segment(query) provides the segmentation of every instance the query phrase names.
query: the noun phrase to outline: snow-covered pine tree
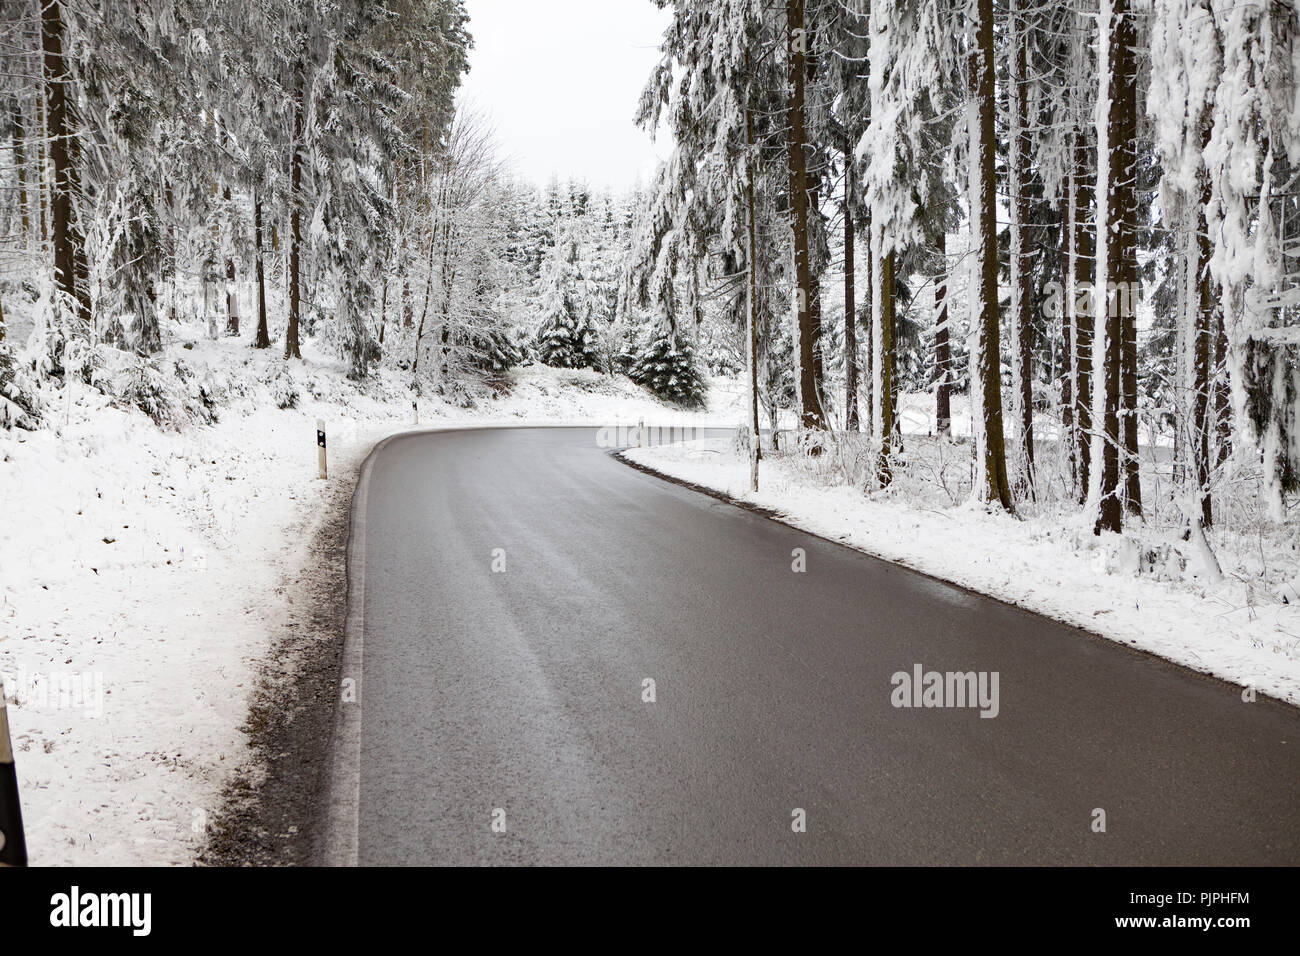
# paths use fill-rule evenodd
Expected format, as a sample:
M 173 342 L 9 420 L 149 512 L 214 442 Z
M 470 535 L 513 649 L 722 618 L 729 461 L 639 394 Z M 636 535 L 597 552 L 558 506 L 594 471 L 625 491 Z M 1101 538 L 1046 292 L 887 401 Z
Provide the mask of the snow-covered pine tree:
M 955 49 L 937 0 L 912 0 L 875 9 L 870 22 L 870 120 L 857 146 L 870 220 L 868 252 L 876 281 L 871 300 L 871 384 L 870 431 L 878 451 L 877 481 L 882 485 L 890 482 L 890 459 L 898 443 L 899 418 L 895 402 L 901 380 L 898 343 L 900 332 L 897 307 L 902 265 L 933 248 L 935 232 L 945 230 L 952 193 L 943 180 L 943 147 L 949 135 L 943 116 L 949 78 L 959 74 Z
M 538 357 L 543 363 L 559 368 L 599 368 L 601 363 L 599 332 L 595 324 L 584 277 L 579 268 L 579 240 L 570 226 L 560 237 L 543 264 L 540 323 L 536 335 Z
M 1279 522 L 1286 517 L 1285 495 L 1300 488 L 1300 418 L 1294 369 L 1297 363 L 1296 305 L 1300 276 L 1293 253 L 1297 243 L 1295 202 L 1288 195 L 1300 166 L 1300 26 L 1294 5 L 1267 1 L 1259 4 L 1213 4 L 1213 12 L 1223 58 L 1213 99 L 1211 134 L 1204 152 L 1211 187 L 1206 219 L 1214 245 L 1209 268 L 1218 285 L 1223 334 L 1216 346 L 1224 350 L 1237 434 L 1262 454 L 1267 501 L 1272 517 Z
M 622 314 L 642 308 L 679 324 L 694 300 L 699 266 L 706 261 L 730 266 L 719 270 L 709 267 L 710 296 L 723 302 L 719 310 L 737 327 L 749 328 L 751 363 L 750 429 L 757 431 L 760 381 L 767 347 L 789 311 L 791 228 L 780 207 L 788 205 L 789 176 L 785 118 L 784 64 L 770 55 L 771 48 L 788 40 L 785 9 L 767 8 L 753 0 L 705 4 L 675 0 L 673 21 L 666 33 L 661 60 L 642 95 L 637 121 L 650 133 L 664 125 L 672 132 L 675 148 L 642 201 L 627 267 Z M 813 313 L 804 311 L 805 325 Z
M 658 322 L 646 346 L 630 363 L 628 374 L 632 380 L 645 387 L 661 399 L 683 408 L 691 409 L 704 407 L 707 399 L 707 387 L 693 345 L 666 321 Z

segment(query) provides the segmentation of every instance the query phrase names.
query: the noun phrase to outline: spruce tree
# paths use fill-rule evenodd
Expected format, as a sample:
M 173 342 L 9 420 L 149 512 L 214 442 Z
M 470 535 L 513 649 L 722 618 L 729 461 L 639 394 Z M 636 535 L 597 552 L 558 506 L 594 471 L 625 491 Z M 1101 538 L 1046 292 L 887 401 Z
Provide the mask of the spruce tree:
M 553 249 L 544 266 L 541 305 L 541 323 L 537 333 L 537 351 L 542 362 L 553 367 L 568 368 L 598 368 L 600 364 L 599 333 L 594 323 L 579 264 L 578 240 L 570 233 Z
M 702 408 L 706 404 L 707 386 L 702 376 L 693 345 L 674 330 L 662 325 L 653 336 L 648 345 L 631 363 L 629 377 L 665 401 L 689 409 Z

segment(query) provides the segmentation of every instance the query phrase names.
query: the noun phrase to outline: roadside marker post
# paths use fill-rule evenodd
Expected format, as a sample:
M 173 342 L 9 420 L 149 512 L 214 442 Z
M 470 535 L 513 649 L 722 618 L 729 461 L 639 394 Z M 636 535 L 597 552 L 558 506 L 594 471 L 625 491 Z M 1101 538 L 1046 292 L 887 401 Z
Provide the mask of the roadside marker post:
M 327 460 L 326 437 L 324 422 L 322 419 L 318 419 L 316 424 L 317 426 L 317 437 L 319 476 L 320 479 L 327 479 Z
M 640 419 L 638 422 L 637 435 L 637 448 L 643 447 L 644 433 L 645 430 L 644 419 Z
M 28 863 L 18 793 L 18 788 L 7 716 L 7 711 L 3 685 L 0 683 L 0 866 L 25 867 Z

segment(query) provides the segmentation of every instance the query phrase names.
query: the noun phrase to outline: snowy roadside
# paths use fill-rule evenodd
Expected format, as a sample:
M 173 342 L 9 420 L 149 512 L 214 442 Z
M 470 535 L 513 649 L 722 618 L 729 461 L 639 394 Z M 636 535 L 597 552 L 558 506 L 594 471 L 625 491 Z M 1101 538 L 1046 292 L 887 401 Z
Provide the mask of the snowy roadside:
M 230 778 L 251 756 L 245 724 L 261 670 L 284 628 L 296 625 L 293 607 L 319 525 L 350 491 L 357 467 L 378 439 L 416 427 L 406 391 L 393 379 L 361 389 L 345 381 L 341 365 L 311 358 L 286 372 L 276 356 L 246 351 L 239 343 L 195 340 L 168 355 L 181 358 L 200 380 L 216 384 L 223 398 L 217 423 L 162 430 L 137 410 L 112 407 L 100 392 L 84 387 L 50 408 L 51 423 L 38 432 L 0 431 L 0 499 L 6 503 L 6 520 L 0 527 L 0 668 L 9 707 L 29 853 L 33 865 L 183 865 L 192 862 Z M 422 402 L 420 428 L 448 424 L 621 424 L 644 419 L 683 424 L 736 419 L 730 414 L 685 416 L 668 410 L 627 381 L 541 368 L 518 371 L 511 393 L 467 409 Z M 331 479 L 316 478 L 315 419 L 327 420 Z M 294 407 L 276 408 L 288 388 L 295 393 Z
M 1125 541 L 1104 541 L 1042 520 L 1022 520 L 968 506 L 945 509 L 920 509 L 895 499 L 873 499 L 846 485 L 820 484 L 782 457 L 764 460 L 759 493 L 749 491 L 749 466 L 729 438 L 705 440 L 623 451 L 628 460 L 669 477 L 719 492 L 730 498 L 774 512 L 795 527 L 1008 602 L 1300 706 L 1300 603 L 1260 602 L 1236 581 L 1194 587 L 1135 575 Z

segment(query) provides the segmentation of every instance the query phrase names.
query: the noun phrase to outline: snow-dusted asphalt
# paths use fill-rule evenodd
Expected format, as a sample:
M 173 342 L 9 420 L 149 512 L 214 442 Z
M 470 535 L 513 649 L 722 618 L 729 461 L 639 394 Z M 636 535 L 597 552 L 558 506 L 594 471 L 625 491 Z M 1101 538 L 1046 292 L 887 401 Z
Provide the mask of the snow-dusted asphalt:
M 1167 864 L 1300 862 L 1300 712 L 1268 699 L 1243 703 L 1240 689 L 849 550 L 632 469 L 598 447 L 595 429 L 509 429 L 433 433 L 392 439 L 372 458 L 352 568 L 364 573 L 361 641 L 351 634 L 345 676 L 363 660 L 359 706 L 357 757 L 333 779 L 356 823 L 327 834 L 335 858 L 370 864 L 553 863 Z M 891 674 L 924 670 L 998 672 L 999 709 L 991 720 L 971 708 L 895 708 Z M 806 551 L 806 572 L 792 571 L 794 548 Z M 797 808 L 806 816 L 806 833 L 791 828 Z M 654 680 L 655 702 L 643 701 L 645 680 Z M 1094 832 L 1097 808 L 1105 811 L 1105 833 Z

